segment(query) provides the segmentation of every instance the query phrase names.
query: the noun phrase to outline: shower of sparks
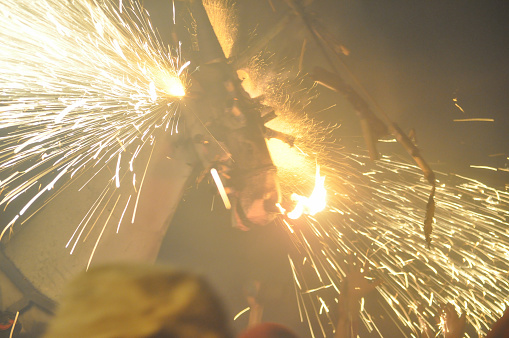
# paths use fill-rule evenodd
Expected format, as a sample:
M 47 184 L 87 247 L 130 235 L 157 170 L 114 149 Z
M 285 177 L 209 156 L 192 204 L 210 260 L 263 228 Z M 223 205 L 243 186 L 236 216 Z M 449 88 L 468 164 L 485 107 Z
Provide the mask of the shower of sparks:
M 465 113 L 463 109 L 458 103 L 458 102 L 457 98 L 453 98 L 454 105 L 463 113 Z
M 496 171 L 499 169 L 491 167 L 487 166 L 486 166 L 470 165 L 471 168 L 484 169 L 495 171 Z
M 283 196 L 288 196 L 291 192 L 309 190 L 316 157 L 322 163 L 321 170 L 327 177 L 327 209 L 315 216 L 304 215 L 298 220 L 280 219 L 281 225 L 298 248 L 299 255 L 289 255 L 302 312 L 309 314 L 315 335 L 330 336 L 336 321 L 334 317 L 335 301 L 346 273 L 346 257 L 352 253 L 361 262 L 366 264 L 366 275 L 384 282 L 363 306 L 360 317 L 369 332 L 382 330 L 386 325 L 380 315 L 382 310 L 406 336 L 419 335 L 424 323 L 437 333 L 439 329 L 434 319 L 443 304 L 451 303 L 458 312 L 466 312 L 468 321 L 478 333 L 485 333 L 502 314 L 509 302 L 509 283 L 507 277 L 509 269 L 509 193 L 492 188 L 475 180 L 460 176 L 437 173 L 438 183 L 436 195 L 437 207 L 431 250 L 426 249 L 422 226 L 429 189 L 418 167 L 387 156 L 376 162 L 371 162 L 368 155 L 361 151 L 350 153 L 332 140 L 328 142 L 321 126 L 312 133 L 309 121 L 296 122 L 290 113 L 290 123 L 285 122 L 285 115 L 270 123 L 270 127 L 299 137 L 295 147 L 291 148 L 276 139 L 268 143 L 281 175 Z
M 264 103 L 274 107 L 280 116 L 265 125 L 298 138 L 293 147 L 277 139 L 268 139 L 268 145 L 280 178 L 283 197 L 296 193 L 303 195 L 312 189 L 316 161 L 320 162 L 322 174 L 327 177 L 327 208 L 314 216 L 305 215 L 294 221 L 282 215 L 278 220 L 298 250 L 298 254 L 290 254 L 289 259 L 294 279 L 301 320 L 307 320 L 312 336 L 332 337 L 336 321 L 338 295 L 347 270 L 347 257 L 352 254 L 365 266 L 367 276 L 384 282 L 363 303 L 360 318 L 368 332 L 381 334 L 389 317 L 403 336 L 419 336 L 424 328 L 438 333 L 440 329 L 435 320 L 442 304 L 451 303 L 458 313 L 466 311 L 468 324 L 479 334 L 484 334 L 503 313 L 509 303 L 509 221 L 509 193 L 488 186 L 476 180 L 452 174 L 437 173 L 436 212 L 434 219 L 433 245 L 427 250 L 423 230 L 423 224 L 430 188 L 418 166 L 398 160 L 398 155 L 386 156 L 375 162 L 371 161 L 365 150 L 345 148 L 331 136 L 338 126 L 327 126 L 294 113 L 305 111 L 308 103 L 316 94 L 313 87 L 303 87 L 302 81 L 274 72 L 272 56 L 266 52 L 256 55 L 239 73 L 246 91 L 253 96 L 264 97 Z
M 179 97 L 185 96 L 184 68 L 189 64 L 181 65 L 178 49 L 173 56 L 168 49 L 162 46 L 150 23 L 147 12 L 135 2 L 125 1 L 117 3 L 97 1 L 85 1 L 69 3 L 55 0 L 5 0 L 0 9 L 0 19 L 3 23 L 0 35 L 0 67 L 3 71 L 0 75 L 0 205 L 3 215 L 0 224 L 0 240 L 14 224 L 21 221 L 51 196 L 50 190 L 61 187 L 63 182 L 77 177 L 85 172 L 93 178 L 102 170 L 112 172 L 113 179 L 104 185 L 119 187 L 124 179 L 133 182 L 134 190 L 138 190 L 133 163 L 142 150 L 153 146 L 154 130 L 171 128 L 172 133 L 176 131 L 179 116 L 176 109 Z

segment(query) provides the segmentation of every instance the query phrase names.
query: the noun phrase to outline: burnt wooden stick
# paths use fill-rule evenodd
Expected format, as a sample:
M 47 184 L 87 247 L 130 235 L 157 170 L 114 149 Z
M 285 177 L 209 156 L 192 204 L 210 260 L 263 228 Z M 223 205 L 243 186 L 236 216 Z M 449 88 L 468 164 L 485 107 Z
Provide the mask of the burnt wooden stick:
M 430 248 L 431 240 L 431 235 L 433 228 L 433 219 L 435 212 L 435 200 L 434 200 L 436 185 L 436 181 L 434 173 L 421 154 L 419 150 L 412 141 L 394 122 L 389 125 L 390 132 L 396 137 L 396 139 L 412 157 L 416 163 L 423 172 L 424 176 L 428 182 L 433 186 L 429 196 L 426 211 L 424 223 L 424 233 L 428 249 Z
M 376 148 L 376 142 L 379 138 L 387 133 L 387 127 L 373 114 L 365 100 L 350 86 L 341 78 L 337 69 L 326 48 L 334 50 L 336 58 L 338 56 L 333 47 L 332 49 L 317 30 L 312 20 L 302 4 L 294 0 L 285 0 L 289 6 L 302 20 L 307 29 L 317 44 L 334 73 L 330 73 L 321 67 L 315 68 L 315 76 L 320 77 L 320 80 L 315 77 L 315 80 L 323 85 L 343 94 L 350 101 L 360 118 L 364 137 L 371 159 L 375 160 L 379 159 L 379 154 Z M 322 42 L 325 42 L 325 46 Z
M 435 202 L 434 198 L 436 186 L 433 184 L 428 201 L 426 209 L 426 214 L 424 224 L 424 231 L 428 249 L 430 248 L 431 240 L 431 235 L 433 228 L 433 219 L 435 211 Z
M 427 205 L 426 214 L 424 224 L 424 230 L 427 244 L 429 249 L 431 240 L 432 225 L 435 209 L 435 203 L 434 199 L 435 191 L 435 175 L 414 144 L 406 134 L 402 132 L 400 128 L 391 121 L 388 116 L 381 111 L 383 117 L 387 124 L 387 126 L 372 112 L 367 103 L 357 92 L 342 79 L 339 72 L 329 54 L 327 48 L 333 50 L 338 61 L 341 62 L 338 54 L 330 45 L 323 36 L 316 28 L 309 16 L 306 12 L 302 4 L 294 0 L 285 0 L 298 16 L 300 16 L 311 35 L 318 45 L 334 73 L 331 73 L 322 68 L 315 68 L 315 80 L 331 89 L 341 93 L 350 101 L 360 118 L 364 136 L 371 159 L 378 159 L 378 153 L 376 149 L 376 140 L 388 130 L 395 136 L 398 141 L 412 157 L 423 172 L 425 177 L 432 187 Z
M 376 142 L 379 140 L 375 137 L 374 137 L 372 129 L 368 120 L 364 118 L 361 118 L 360 120 L 363 136 L 371 160 L 378 160 L 379 158 L 379 153 L 376 147 Z

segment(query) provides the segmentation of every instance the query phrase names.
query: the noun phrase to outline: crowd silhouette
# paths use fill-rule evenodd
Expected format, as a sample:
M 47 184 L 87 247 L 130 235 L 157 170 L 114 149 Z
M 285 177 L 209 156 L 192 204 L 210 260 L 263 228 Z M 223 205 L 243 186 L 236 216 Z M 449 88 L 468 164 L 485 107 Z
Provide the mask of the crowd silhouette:
M 57 312 L 47 328 L 44 338 L 69 338 L 76 337 L 99 338 L 188 338 L 194 337 L 215 338 L 235 338 L 222 302 L 208 283 L 201 277 L 192 273 L 162 266 L 135 263 L 121 263 L 95 267 L 77 276 L 66 286 Z M 359 317 L 359 300 L 370 293 L 381 283 L 376 280 L 368 282 L 362 267 L 353 263 L 351 258 L 338 301 L 339 315 L 334 338 L 351 338 L 358 337 Z M 241 338 L 298 338 L 299 335 L 286 326 L 276 323 L 262 322 L 263 306 L 257 299 L 257 291 L 246 295 L 251 310 L 248 327 L 236 337 Z M 451 304 L 445 304 L 437 316 L 442 322 L 440 335 L 447 338 L 456 338 L 463 337 L 465 332 L 466 314 L 458 315 Z M 0 338 L 28 337 L 14 313 L 0 311 Z M 488 338 L 509 337 L 509 313 L 507 310 L 488 334 Z M 431 330 L 424 328 L 421 337 L 435 337 Z M 254 289 L 259 290 L 260 284 L 256 282 Z

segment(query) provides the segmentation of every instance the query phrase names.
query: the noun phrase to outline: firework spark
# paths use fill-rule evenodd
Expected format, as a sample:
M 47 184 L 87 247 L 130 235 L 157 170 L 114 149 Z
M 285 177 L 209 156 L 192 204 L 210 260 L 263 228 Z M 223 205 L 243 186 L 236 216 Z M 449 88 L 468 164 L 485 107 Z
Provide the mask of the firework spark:
M 220 177 L 216 169 L 212 168 L 210 171 L 216 185 L 218 189 L 218 191 L 222 199 L 226 209 L 231 209 L 231 204 L 229 200 L 228 196 L 223 185 Z
M 305 215 L 298 220 L 280 219 L 280 223 L 298 248 L 299 254 L 289 255 L 302 313 L 308 313 L 314 335 L 329 336 L 334 329 L 334 312 L 321 309 L 334 309 L 342 281 L 346 276 L 346 257 L 351 253 L 365 264 L 369 276 L 383 281 L 382 285 L 377 287 L 377 293 L 361 312 L 361 319 L 369 332 L 383 331 L 383 321 L 379 315 L 381 307 L 405 335 L 419 336 L 423 322 L 438 333 L 435 317 L 443 304 L 451 303 L 458 312 L 466 312 L 468 321 L 479 334 L 487 333 L 492 323 L 500 317 L 508 304 L 509 284 L 507 280 L 509 245 L 508 225 L 509 194 L 487 186 L 475 180 L 455 175 L 438 174 L 437 199 L 434 240 L 431 250 L 427 250 L 422 232 L 422 223 L 429 188 L 418 167 L 386 156 L 373 164 L 363 150 L 352 153 L 324 137 L 315 138 L 323 129 L 318 127 L 315 133 L 309 133 L 309 120 L 299 124 L 292 122 L 297 148 L 286 147 L 287 157 L 276 156 L 282 177 L 282 188 L 284 196 L 296 191 L 303 194 L 308 191 L 316 158 L 322 163 L 321 170 L 327 177 L 328 196 L 327 209 L 314 217 Z M 286 132 L 283 114 L 271 127 Z M 277 140 L 268 143 L 271 150 L 280 154 L 282 145 Z M 297 171 L 292 156 L 300 158 Z M 299 184 L 295 183 L 301 175 L 308 177 Z M 305 126 L 299 134 L 298 125 Z
M 2 71 L 0 78 L 0 192 L 0 206 L 4 208 L 0 238 L 18 222 L 50 196 L 52 188 L 62 186 L 62 182 L 74 178 L 87 171 L 94 177 L 111 164 L 115 169 L 111 183 L 119 187 L 124 177 L 133 176 L 134 189 L 138 189 L 133 164 L 140 151 L 153 145 L 153 132 L 159 128 L 170 128 L 174 133 L 178 119 L 174 104 L 185 94 L 183 72 L 188 63 L 182 65 L 177 53 L 172 54 L 162 46 L 148 19 L 148 13 L 133 2 L 121 2 L 119 7 L 107 2 L 76 2 L 72 4 L 54 0 L 36 1 L 8 1 L 1 3 L 0 20 L 4 23 L 0 38 L 0 64 Z M 10 220 L 5 221 L 8 214 L 15 214 Z

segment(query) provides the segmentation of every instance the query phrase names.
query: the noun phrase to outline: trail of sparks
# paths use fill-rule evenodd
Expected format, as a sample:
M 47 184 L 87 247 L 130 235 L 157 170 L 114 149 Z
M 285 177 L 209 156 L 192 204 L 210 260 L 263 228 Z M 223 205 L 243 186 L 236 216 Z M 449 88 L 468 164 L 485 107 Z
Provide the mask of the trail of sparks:
M 494 122 L 494 119 L 488 118 L 469 118 L 467 119 L 455 119 L 452 121 L 457 122 Z
M 292 256 L 292 266 L 301 306 L 312 308 L 320 312 L 311 321 L 319 327 L 313 327 L 314 333 L 331 331 L 335 323 L 333 310 L 330 314 L 321 309 L 334 309 L 347 264 L 346 257 L 352 252 L 360 262 L 367 263 L 368 276 L 383 280 L 371 302 L 367 302 L 361 312 L 361 319 L 369 332 L 379 331 L 381 322 L 379 305 L 390 315 L 404 336 L 419 336 L 424 323 L 438 333 L 435 318 L 442 304 L 451 303 L 458 312 L 466 312 L 468 321 L 478 333 L 484 334 L 502 314 L 508 304 L 509 284 L 507 277 L 509 269 L 509 194 L 465 177 L 438 173 L 437 202 L 432 247 L 427 251 L 422 227 L 429 187 L 423 178 L 419 167 L 384 156 L 374 164 L 362 151 L 351 153 L 328 140 L 323 128 L 318 127 L 312 133 L 309 121 L 296 122 L 294 117 L 290 118 L 291 123 L 285 123 L 284 116 L 271 124 L 272 128 L 299 136 L 298 149 L 292 148 L 278 140 L 270 140 L 269 145 L 281 175 L 283 196 L 295 191 L 306 196 L 311 191 L 314 173 L 315 157 L 319 158 L 323 175 L 327 176 L 328 211 L 296 220 L 281 219 L 281 224 L 297 247 L 300 254 Z M 302 150 L 309 155 L 303 157 Z
M 12 324 L 12 326 L 9 336 L 9 338 L 12 338 L 17 322 L 19 315 L 19 311 L 17 311 L 15 316 L 14 321 Z
M 116 4 L 99 1 L 70 3 L 54 0 L 35 1 L 21 0 L 2 1 L 0 16 L 3 26 L 0 36 L 0 67 L 3 71 L 0 75 L 0 206 L 4 209 L 1 225 L 0 241 L 8 230 L 25 216 L 25 212 L 49 197 L 53 187 L 88 170 L 92 171 L 91 178 L 112 165 L 115 179 L 109 182 L 119 187 L 124 176 L 129 172 L 135 182 L 133 164 L 141 149 L 157 128 L 171 125 L 172 133 L 176 130 L 178 118 L 175 108 L 179 97 L 184 95 L 183 70 L 189 63 L 182 65 L 177 52 L 175 56 L 162 46 L 148 19 L 148 13 L 135 2 L 121 1 Z
M 212 168 L 210 172 L 216 185 L 218 189 L 218 191 L 222 199 L 226 209 L 231 209 L 231 204 L 229 200 L 228 196 L 223 185 L 220 177 L 216 169 Z

